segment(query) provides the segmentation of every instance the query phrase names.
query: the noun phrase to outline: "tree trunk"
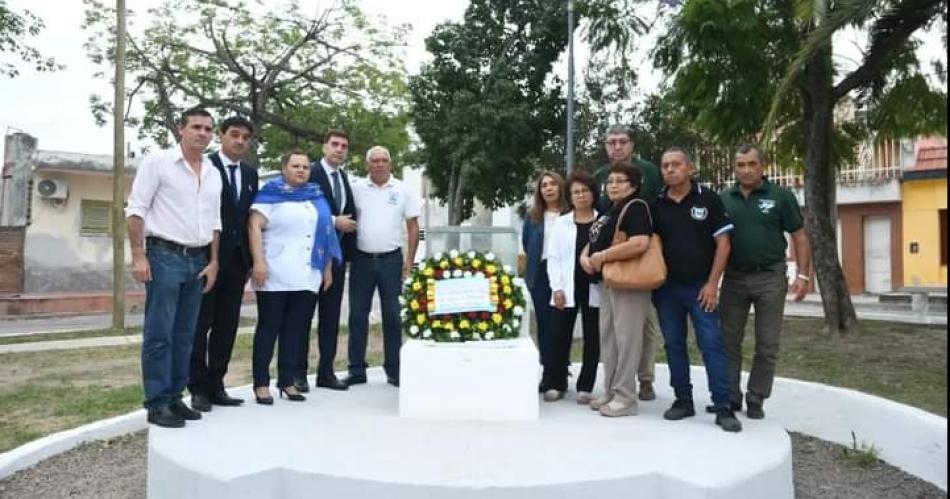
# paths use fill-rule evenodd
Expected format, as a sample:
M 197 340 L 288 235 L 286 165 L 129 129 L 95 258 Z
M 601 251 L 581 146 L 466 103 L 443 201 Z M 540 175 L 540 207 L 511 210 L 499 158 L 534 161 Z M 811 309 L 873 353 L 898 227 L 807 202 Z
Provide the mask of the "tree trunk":
M 805 187 L 806 221 L 824 309 L 826 326 L 830 334 L 846 334 L 857 325 L 857 319 L 845 278 L 839 262 L 835 219 L 835 173 L 831 160 L 831 135 L 833 123 L 833 112 L 831 50 L 829 46 L 811 58 L 805 69 L 805 124 L 807 132 L 805 147 L 806 178 Z
M 462 218 L 464 203 L 463 195 L 464 191 L 464 180 L 461 174 L 460 168 L 454 168 L 449 183 L 449 196 L 447 200 L 448 216 L 448 226 L 459 226 L 463 220 Z

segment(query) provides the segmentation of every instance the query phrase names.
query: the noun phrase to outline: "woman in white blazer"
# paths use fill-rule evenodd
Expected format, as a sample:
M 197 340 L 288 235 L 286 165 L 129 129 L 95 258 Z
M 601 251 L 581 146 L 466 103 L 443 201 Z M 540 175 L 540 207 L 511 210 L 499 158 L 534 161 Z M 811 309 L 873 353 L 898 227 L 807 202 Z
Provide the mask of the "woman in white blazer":
M 599 326 L 600 284 L 579 265 L 579 256 L 589 240 L 590 229 L 598 214 L 594 208 L 598 201 L 598 190 L 592 175 L 579 170 L 570 176 L 565 184 L 566 197 L 572 210 L 556 219 L 547 256 L 547 271 L 552 292 L 551 305 L 554 309 L 556 327 L 550 362 L 545 365 L 542 384 L 548 388 L 544 393 L 544 400 L 550 402 L 563 398 L 567 388 L 567 380 L 574 326 L 579 311 L 582 315 L 583 337 L 583 357 L 582 368 L 576 384 L 578 404 L 589 404 L 595 380 L 600 351 Z

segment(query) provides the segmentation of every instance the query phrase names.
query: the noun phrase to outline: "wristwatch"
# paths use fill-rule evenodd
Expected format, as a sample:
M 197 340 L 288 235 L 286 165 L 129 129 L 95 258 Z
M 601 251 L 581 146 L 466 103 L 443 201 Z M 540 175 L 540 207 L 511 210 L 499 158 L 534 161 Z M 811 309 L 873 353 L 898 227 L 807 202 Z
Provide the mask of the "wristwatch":
M 797 274 L 797 279 L 800 279 L 806 282 L 809 282 L 810 280 L 810 279 L 807 275 L 801 274 Z

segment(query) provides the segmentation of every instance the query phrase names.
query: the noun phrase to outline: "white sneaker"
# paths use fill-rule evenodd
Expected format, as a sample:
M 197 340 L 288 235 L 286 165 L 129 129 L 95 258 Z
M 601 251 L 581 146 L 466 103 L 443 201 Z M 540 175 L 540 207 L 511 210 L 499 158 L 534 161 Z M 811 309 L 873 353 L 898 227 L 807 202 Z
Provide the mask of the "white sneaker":
M 580 405 L 586 405 L 590 404 L 593 398 L 590 392 L 585 392 L 581 391 L 583 392 L 578 392 L 576 402 Z
M 603 416 L 610 417 L 618 417 L 636 415 L 637 413 L 637 405 L 634 403 L 626 404 L 617 400 L 612 400 L 612 401 L 600 407 L 599 411 Z
M 603 397 L 591 400 L 589 403 L 591 410 L 597 411 L 604 405 L 610 402 L 611 398 Z
M 543 395 L 543 400 L 547 402 L 554 402 L 563 398 L 565 392 L 553 389 L 548 389 L 550 390 L 545 391 Z

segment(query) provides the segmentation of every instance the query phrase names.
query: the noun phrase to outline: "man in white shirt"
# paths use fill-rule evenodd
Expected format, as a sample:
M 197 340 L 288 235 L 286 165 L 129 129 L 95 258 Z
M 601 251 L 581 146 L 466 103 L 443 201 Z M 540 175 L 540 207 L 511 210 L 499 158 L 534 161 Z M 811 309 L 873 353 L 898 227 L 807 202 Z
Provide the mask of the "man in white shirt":
M 403 279 L 411 268 L 417 250 L 419 233 L 418 220 L 421 210 L 419 197 L 401 181 L 391 176 L 391 155 L 385 147 L 375 146 L 366 153 L 369 177 L 354 182 L 352 191 L 355 199 L 357 216 L 356 249 L 353 253 L 349 284 L 349 339 L 348 344 L 349 374 L 344 381 L 349 385 L 366 383 L 366 354 L 368 331 L 368 319 L 374 292 L 378 289 L 382 312 L 384 351 L 384 368 L 389 384 L 399 387 L 399 352 L 401 345 L 400 305 L 398 301 Z M 403 225 L 406 231 L 407 250 L 404 256 L 402 249 L 404 239 Z
M 199 420 L 202 416 L 180 400 L 188 378 L 192 344 L 203 293 L 213 288 L 218 272 L 218 249 L 221 226 L 220 205 L 222 182 L 218 172 L 204 153 L 210 142 L 213 131 L 213 118 L 206 109 L 193 108 L 184 112 L 179 125 L 180 141 L 178 146 L 148 155 L 139 166 L 125 210 L 132 253 L 133 277 L 147 285 L 142 350 L 142 371 L 148 422 L 165 427 L 183 427 L 186 420 Z

